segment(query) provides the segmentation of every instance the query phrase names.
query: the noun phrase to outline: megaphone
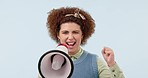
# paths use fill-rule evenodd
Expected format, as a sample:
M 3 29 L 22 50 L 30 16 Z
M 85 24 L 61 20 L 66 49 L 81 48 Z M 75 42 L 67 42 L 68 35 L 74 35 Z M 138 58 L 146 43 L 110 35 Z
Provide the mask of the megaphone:
M 55 50 L 51 50 L 43 54 L 39 60 L 38 65 L 38 69 L 39 73 L 42 78 L 70 78 L 73 72 L 74 68 L 73 62 L 72 62 L 71 58 L 67 55 L 68 51 L 67 46 L 63 44 L 59 44 L 56 48 Z

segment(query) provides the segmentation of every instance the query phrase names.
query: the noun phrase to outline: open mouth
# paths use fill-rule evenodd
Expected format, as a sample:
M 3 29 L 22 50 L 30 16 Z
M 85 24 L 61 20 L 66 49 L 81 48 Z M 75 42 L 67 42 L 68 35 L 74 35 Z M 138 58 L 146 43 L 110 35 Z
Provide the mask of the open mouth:
M 76 43 L 77 42 L 66 42 L 66 43 L 69 47 L 73 47 Z

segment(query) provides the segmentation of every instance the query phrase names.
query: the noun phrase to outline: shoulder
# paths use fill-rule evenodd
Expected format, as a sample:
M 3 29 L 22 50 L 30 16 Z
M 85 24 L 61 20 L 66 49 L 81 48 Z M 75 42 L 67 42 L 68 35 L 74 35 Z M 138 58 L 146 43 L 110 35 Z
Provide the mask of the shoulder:
M 93 59 L 92 60 L 96 62 L 99 58 L 100 59 L 98 55 L 84 50 L 83 53 L 84 55 L 88 55 L 86 56 Z
M 98 55 L 85 50 L 83 50 L 83 53 L 85 53 L 89 55 L 99 57 Z

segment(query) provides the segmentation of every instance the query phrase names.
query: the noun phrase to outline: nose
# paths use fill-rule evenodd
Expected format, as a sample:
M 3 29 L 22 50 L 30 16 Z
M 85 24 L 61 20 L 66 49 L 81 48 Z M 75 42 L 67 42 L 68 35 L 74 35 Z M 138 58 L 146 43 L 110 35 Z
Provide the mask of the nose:
M 73 34 L 69 34 L 68 37 L 68 39 L 73 39 L 74 38 Z

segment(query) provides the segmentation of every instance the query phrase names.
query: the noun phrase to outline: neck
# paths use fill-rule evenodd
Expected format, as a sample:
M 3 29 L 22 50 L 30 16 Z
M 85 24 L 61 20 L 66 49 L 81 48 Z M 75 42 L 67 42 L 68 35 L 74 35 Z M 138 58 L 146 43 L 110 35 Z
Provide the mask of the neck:
M 80 51 L 80 47 L 79 46 L 78 50 L 77 50 L 74 52 L 68 52 L 69 55 L 72 56 L 76 54 Z

